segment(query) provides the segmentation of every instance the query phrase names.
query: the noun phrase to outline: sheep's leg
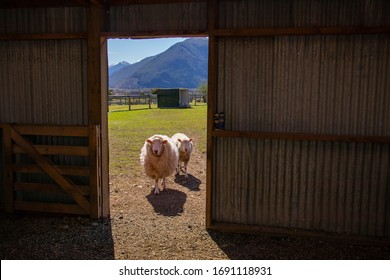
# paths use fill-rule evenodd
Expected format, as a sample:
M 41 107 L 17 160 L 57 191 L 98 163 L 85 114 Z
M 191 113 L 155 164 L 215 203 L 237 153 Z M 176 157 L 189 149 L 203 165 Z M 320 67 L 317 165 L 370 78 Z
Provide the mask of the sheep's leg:
M 159 178 L 155 179 L 155 186 L 154 193 L 155 195 L 159 194 L 159 190 L 160 192 L 158 184 L 159 179 L 157 179 Z
M 184 173 L 185 173 L 184 166 L 185 162 L 183 162 L 183 166 L 181 163 L 179 166 L 179 170 Z
M 188 163 L 189 162 L 184 162 L 184 168 L 185 178 L 188 179 L 187 167 Z
M 178 174 L 179 176 L 180 170 L 180 162 L 178 162 L 178 164 L 176 168 L 176 174 Z
M 165 190 L 166 188 L 166 181 L 165 176 L 162 181 L 162 189 Z

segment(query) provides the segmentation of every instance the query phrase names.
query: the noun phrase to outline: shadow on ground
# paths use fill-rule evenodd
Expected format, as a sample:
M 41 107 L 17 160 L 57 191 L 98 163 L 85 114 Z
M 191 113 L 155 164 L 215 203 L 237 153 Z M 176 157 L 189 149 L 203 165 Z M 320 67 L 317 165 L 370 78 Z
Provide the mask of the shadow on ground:
M 188 179 L 186 179 L 184 175 L 175 174 L 175 177 L 174 182 L 182 186 L 187 188 L 191 191 L 200 191 L 199 185 L 200 186 L 202 182 L 200 179 L 199 179 L 190 174 L 188 174 Z
M 337 241 L 327 241 L 311 238 L 290 237 L 261 235 L 249 235 L 215 232 L 209 231 L 210 236 L 223 252 L 227 255 L 229 259 L 238 260 L 263 260 L 267 259 L 280 260 L 347 260 L 370 259 L 375 260 L 390 259 L 390 246 L 374 245 L 367 245 Z
M 114 245 L 112 237 L 111 224 L 109 219 L 94 220 L 86 217 L 46 217 L 17 214 L 0 214 L 0 259 L 4 260 L 8 259 L 15 260 L 62 260 L 67 259 L 71 260 L 82 259 L 94 259 L 99 260 L 114 259 Z
M 157 195 L 154 194 L 154 188 L 146 197 L 149 203 L 153 206 L 155 213 L 166 216 L 177 216 L 182 214 L 184 210 L 184 205 L 186 202 L 187 196 L 184 192 L 173 189 L 166 188 Z

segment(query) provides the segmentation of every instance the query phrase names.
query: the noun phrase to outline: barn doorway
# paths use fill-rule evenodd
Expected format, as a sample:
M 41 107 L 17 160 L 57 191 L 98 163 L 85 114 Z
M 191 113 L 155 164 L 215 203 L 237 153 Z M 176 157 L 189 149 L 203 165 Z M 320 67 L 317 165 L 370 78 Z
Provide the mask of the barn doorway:
M 185 225 L 186 230 L 205 229 L 206 182 L 207 90 L 208 54 L 208 38 L 195 38 L 135 39 L 108 39 L 109 88 L 107 109 L 108 115 L 110 190 L 110 211 L 112 218 L 129 224 L 130 234 L 139 235 L 143 228 L 150 227 L 158 231 L 158 227 L 176 228 Z M 194 148 L 188 167 L 188 178 L 185 178 L 184 173 L 173 174 L 167 178 L 167 189 L 155 196 L 153 191 L 154 181 L 146 175 L 139 159 L 141 149 L 146 139 L 155 134 L 163 134 L 170 137 L 177 132 L 185 133 L 188 137 L 193 138 Z M 172 89 L 185 89 L 189 91 L 190 106 L 185 108 L 159 108 L 156 91 L 167 88 Z M 163 39 L 167 45 L 160 51 L 139 56 L 139 48 L 150 49 L 161 43 Z M 203 68 L 200 62 L 187 73 L 183 73 L 188 65 L 194 64 L 193 59 L 203 60 Z M 127 53 L 122 57 L 117 56 L 121 48 Z M 126 55 L 136 57 L 128 62 Z M 191 79 L 199 82 L 186 84 Z M 176 79 L 177 83 L 171 83 Z

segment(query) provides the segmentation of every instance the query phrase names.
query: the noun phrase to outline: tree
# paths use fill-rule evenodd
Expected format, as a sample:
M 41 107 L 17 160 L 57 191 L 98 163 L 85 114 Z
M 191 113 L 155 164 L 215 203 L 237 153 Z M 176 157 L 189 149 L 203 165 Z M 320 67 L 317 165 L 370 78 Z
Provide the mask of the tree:
M 198 88 L 198 91 L 202 96 L 203 101 L 206 103 L 207 101 L 208 90 L 208 86 L 207 82 L 205 82 L 201 84 L 200 85 Z

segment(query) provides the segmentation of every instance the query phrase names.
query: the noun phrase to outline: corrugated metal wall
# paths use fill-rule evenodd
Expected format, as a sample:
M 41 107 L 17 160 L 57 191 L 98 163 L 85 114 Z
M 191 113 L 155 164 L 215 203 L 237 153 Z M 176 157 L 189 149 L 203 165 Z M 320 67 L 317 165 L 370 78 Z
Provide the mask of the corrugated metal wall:
M 279 0 L 275 1 L 263 0 L 252 0 L 232 1 L 219 1 L 219 7 L 218 28 L 247 28 L 270 27 L 280 28 L 283 27 L 302 27 L 325 26 L 329 27 L 334 26 L 338 27 L 342 26 L 346 27 L 355 26 L 385 26 L 390 24 L 389 9 L 390 11 L 390 2 L 385 0 L 320 0 Z
M 224 111 L 226 120 L 225 128 L 228 130 L 336 134 L 375 136 L 390 136 L 390 81 L 387 76 L 390 65 L 390 35 L 356 35 L 354 36 L 296 36 L 229 38 L 220 38 L 218 42 L 218 82 L 217 111 Z
M 138 32 L 147 32 L 151 33 L 158 32 L 176 32 L 185 34 L 192 31 L 207 31 L 207 2 L 195 2 L 193 3 L 176 3 L 164 4 L 142 5 L 115 6 L 110 7 L 109 26 L 110 32 L 127 32 L 131 33 Z
M 0 93 L 0 123 L 64 124 L 69 125 L 86 125 L 87 121 L 86 64 L 86 40 L 62 40 L 5 41 L 0 41 L 0 82 L 1 86 Z M 0 9 L 0 33 L 7 34 L 18 34 L 73 33 L 86 32 L 86 10 L 82 7 L 75 7 L 67 8 L 58 8 L 12 9 Z
M 217 77 L 215 103 L 215 112 L 225 112 L 225 131 L 277 132 L 341 135 L 376 136 L 390 136 L 390 80 L 388 76 L 390 68 L 390 36 L 386 34 L 368 35 L 341 35 L 236 37 L 220 36 L 216 38 Z M 365 237 L 390 239 L 390 144 L 319 141 L 309 141 L 222 137 L 213 136 L 211 224 L 222 223 L 270 228 L 332 233 Z M 390 2 L 369 0 L 349 1 L 249 1 L 219 1 L 217 28 L 312 27 L 390 26 Z
M 0 93 L 0 123 L 39 124 L 86 125 L 87 121 L 86 66 L 86 40 L 37 40 L 35 41 L 0 41 L 0 82 L 1 86 Z
M 8 40 L 0 41 L 0 123 L 34 124 L 43 125 L 88 125 L 87 62 L 87 39 L 63 39 L 59 38 L 55 40 Z M 76 7 L 68 8 L 0 9 L 0 34 L 77 34 L 86 31 L 86 9 L 82 7 Z M 70 203 L 74 201 L 66 194 L 40 193 L 15 191 L 16 200 L 35 201 L 44 201 Z M 28 139 L 35 144 L 44 145 L 81 145 L 78 137 L 36 136 L 32 136 Z M 57 165 L 89 166 L 87 157 L 53 155 L 48 158 Z M 15 174 L 15 182 L 46 183 L 54 183 L 47 175 L 20 172 Z M 28 155 L 19 154 L 14 159 L 17 164 L 27 164 L 32 162 Z M 71 177 L 76 184 L 88 185 L 88 178 L 82 177 Z M 3 207 L 3 183 L 3 172 L 0 176 L 1 203 Z M 2 145 L 0 145 L 0 157 L 4 153 Z M 83 139 L 82 145 L 88 145 L 88 140 Z
M 390 192 L 389 188 L 390 176 L 390 145 L 367 143 L 347 143 L 304 141 L 270 140 L 231 138 L 216 139 L 214 168 L 213 217 L 215 221 L 229 223 L 314 231 L 322 231 L 341 234 L 353 234 L 361 236 L 390 238 Z
M 0 33 L 20 33 L 24 34 L 35 33 L 73 33 L 86 32 L 86 13 L 85 8 L 79 7 L 73 7 L 69 8 L 63 7 L 61 8 L 51 8 L 19 9 L 0 9 Z

